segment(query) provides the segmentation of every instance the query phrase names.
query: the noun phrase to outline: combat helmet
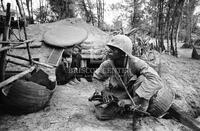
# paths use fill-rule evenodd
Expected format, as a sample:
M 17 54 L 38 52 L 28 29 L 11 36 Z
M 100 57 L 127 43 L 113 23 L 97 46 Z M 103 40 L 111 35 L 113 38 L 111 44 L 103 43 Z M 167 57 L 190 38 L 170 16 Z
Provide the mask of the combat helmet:
M 130 38 L 124 35 L 115 35 L 117 36 L 113 36 L 113 38 L 109 41 L 111 42 L 107 43 L 107 46 L 112 46 L 117 48 L 121 50 L 126 53 L 126 54 L 130 56 L 131 54 L 132 56 L 132 42 Z

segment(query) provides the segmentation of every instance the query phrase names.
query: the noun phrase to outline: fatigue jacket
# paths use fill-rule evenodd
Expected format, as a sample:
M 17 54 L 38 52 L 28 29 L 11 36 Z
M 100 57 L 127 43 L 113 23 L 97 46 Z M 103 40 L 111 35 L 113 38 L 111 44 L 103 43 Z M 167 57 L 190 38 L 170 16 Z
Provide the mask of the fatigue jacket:
M 144 61 L 134 56 L 129 56 L 128 59 L 127 63 L 126 70 L 121 69 L 121 71 L 126 71 L 125 74 L 125 78 L 127 78 L 123 80 L 125 84 L 127 84 L 129 80 L 134 79 L 135 75 L 137 77 L 135 82 L 134 85 L 135 90 L 134 91 L 138 96 L 147 100 L 151 100 L 149 99 L 162 88 L 164 87 L 164 86 L 160 77 L 157 72 Z M 103 62 L 98 69 L 94 72 L 93 77 L 101 81 L 103 81 L 107 79 L 111 79 L 109 81 L 110 86 L 111 84 L 114 89 L 124 88 L 123 87 L 119 80 L 116 78 L 112 69 L 111 60 L 107 60 Z

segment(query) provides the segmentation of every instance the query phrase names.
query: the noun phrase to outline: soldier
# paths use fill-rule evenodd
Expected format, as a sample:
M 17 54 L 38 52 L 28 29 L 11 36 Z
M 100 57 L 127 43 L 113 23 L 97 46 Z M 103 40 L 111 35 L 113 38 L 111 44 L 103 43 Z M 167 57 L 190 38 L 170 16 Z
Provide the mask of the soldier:
M 132 99 L 136 105 L 140 105 L 140 110 L 145 111 L 156 117 L 160 117 L 164 115 L 171 105 L 174 97 L 174 94 L 171 89 L 167 88 L 164 84 L 162 80 L 156 71 L 152 68 L 144 61 L 132 55 L 132 42 L 127 36 L 123 35 L 115 35 L 107 45 L 110 49 L 108 53 L 108 59 L 103 62 L 98 69 L 94 72 L 93 77 L 93 81 L 98 85 L 97 89 L 102 90 L 101 93 L 102 94 L 104 103 L 114 98 L 120 99 L 117 104 L 101 104 L 95 105 L 95 114 L 98 119 L 103 120 L 113 119 L 120 111 L 125 105 L 129 105 L 133 104 L 131 100 Z M 107 80 L 109 78 L 109 83 L 107 87 L 103 87 L 103 81 Z M 130 98 L 124 88 L 123 83 L 126 86 L 132 98 Z M 121 78 L 117 77 L 116 70 L 118 74 L 119 74 Z

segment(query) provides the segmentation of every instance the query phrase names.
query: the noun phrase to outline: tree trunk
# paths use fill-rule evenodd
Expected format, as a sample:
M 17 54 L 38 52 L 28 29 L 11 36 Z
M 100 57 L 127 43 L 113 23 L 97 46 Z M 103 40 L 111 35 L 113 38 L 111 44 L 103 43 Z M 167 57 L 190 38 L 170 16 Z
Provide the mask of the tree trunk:
M 40 18 L 38 19 L 40 19 L 40 23 L 42 23 L 42 2 L 43 1 L 39 0 L 39 5 L 40 13 L 39 11 L 40 16 L 39 14 Z
M 19 1 L 20 0 L 16 0 L 17 5 L 19 10 L 20 16 L 23 17 L 23 15 Z
M 170 55 L 170 45 L 169 41 L 170 37 L 170 29 L 171 25 L 170 27 L 170 21 L 172 9 L 174 5 L 175 0 L 174 2 L 174 0 L 170 0 L 168 1 L 168 5 L 167 8 L 168 6 L 167 13 L 167 14 L 165 18 L 165 32 L 167 39 L 167 50 Z
M 20 17 L 24 17 L 25 21 L 26 19 L 26 17 L 24 8 L 22 0 L 20 0 L 21 4 L 21 8 L 23 12 L 22 11 L 22 16 Z
M 158 19 L 159 17 L 158 24 L 158 36 L 159 34 L 158 41 L 160 49 L 160 51 L 161 51 L 165 50 L 163 38 L 163 29 L 164 31 L 163 26 L 164 26 L 163 17 L 163 8 L 164 0 L 159 0 L 158 7 L 158 14 L 159 12 L 158 17 L 159 15 Z
M 185 44 L 188 45 L 188 48 L 191 44 L 191 15 L 190 11 L 191 13 L 190 9 L 191 11 L 190 6 L 190 0 L 187 0 L 187 14 L 186 19 L 187 23 L 186 26 L 187 24 L 186 31 L 186 40 Z
M 171 43 L 171 51 L 172 55 L 175 55 L 175 51 L 173 41 L 173 33 L 174 35 L 173 31 L 174 33 L 174 28 L 172 26 L 170 36 L 171 41 L 170 39 Z
M 168 54 L 170 54 L 171 50 L 169 41 L 170 37 L 170 29 L 171 28 L 167 27 L 167 46 Z
M 96 4 L 97 12 L 97 24 L 100 29 L 100 13 L 99 0 L 96 0 Z
M 104 21 L 104 14 L 105 6 L 105 2 L 106 1 L 102 0 L 102 24 Z
M 99 28 L 102 28 L 102 26 L 104 19 L 104 0 L 103 1 L 101 0 L 96 0 L 97 16 L 97 23 Z
M 93 26 L 95 22 L 94 20 L 94 16 L 92 10 L 92 5 L 90 0 L 87 0 L 88 5 L 91 19 Z
M 0 82 L 2 82 L 5 78 L 5 74 L 6 64 L 7 64 L 6 62 L 7 50 L 0 52 Z M 3 41 L 7 41 L 8 40 L 9 32 L 10 25 L 11 21 L 10 12 L 10 3 L 7 4 L 6 15 L 6 20 L 4 30 L 3 37 Z M 7 46 L 6 44 L 2 44 L 2 47 Z
M 26 4 L 28 13 L 28 22 L 30 23 L 31 18 L 30 7 L 29 0 L 26 0 Z
M 45 11 L 47 14 L 48 10 L 48 4 L 46 0 L 45 7 Z M 47 23 L 47 15 L 45 15 L 45 20 Z
M 176 22 L 177 20 L 176 25 L 176 30 L 175 45 L 175 56 L 178 56 L 177 46 L 179 39 L 178 38 L 180 27 L 182 16 L 183 8 L 184 4 L 184 0 L 179 0 L 178 4 L 179 6 L 179 8 L 177 10 L 177 16 L 178 14 L 177 18 Z
M 3 2 L 3 0 L 1 0 L 1 6 L 4 12 L 5 12 L 5 8 Z
M 70 18 L 76 17 L 75 16 L 74 5 L 74 1 L 72 0 L 68 0 L 67 3 L 68 8 L 66 9 L 68 9 L 68 13 L 67 17 Z
M 90 14 L 88 10 L 86 5 L 85 0 L 81 0 L 81 5 L 82 7 L 81 8 L 85 13 L 86 22 L 89 23 L 91 20 Z
M 32 0 L 30 0 L 31 13 L 31 22 L 29 23 L 34 24 L 33 13 L 33 5 Z

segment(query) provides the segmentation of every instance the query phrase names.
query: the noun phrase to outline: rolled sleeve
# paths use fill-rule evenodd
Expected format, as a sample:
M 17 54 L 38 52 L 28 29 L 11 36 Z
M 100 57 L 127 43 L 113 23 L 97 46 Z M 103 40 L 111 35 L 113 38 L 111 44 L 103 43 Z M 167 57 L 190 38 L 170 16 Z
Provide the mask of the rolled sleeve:
M 107 60 L 103 62 L 98 69 L 94 72 L 93 77 L 94 78 L 98 79 L 99 80 L 103 81 L 109 78 L 112 74 L 112 68 L 110 62 L 112 61 L 109 60 Z

